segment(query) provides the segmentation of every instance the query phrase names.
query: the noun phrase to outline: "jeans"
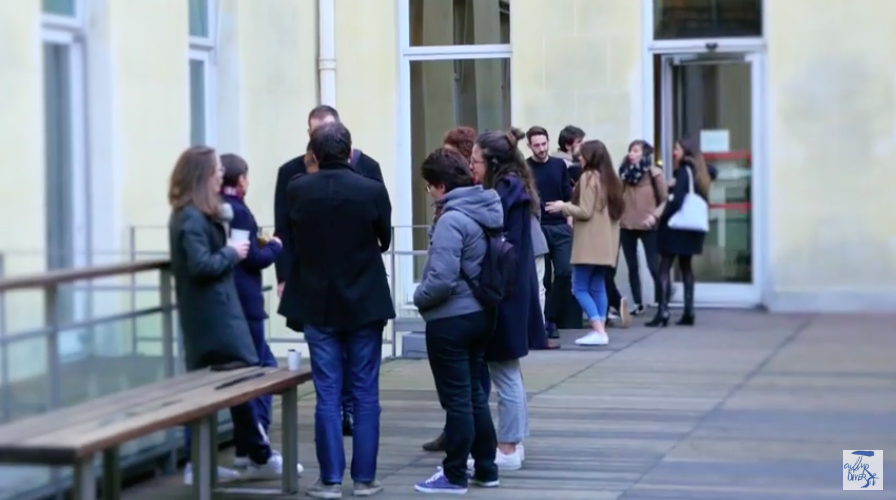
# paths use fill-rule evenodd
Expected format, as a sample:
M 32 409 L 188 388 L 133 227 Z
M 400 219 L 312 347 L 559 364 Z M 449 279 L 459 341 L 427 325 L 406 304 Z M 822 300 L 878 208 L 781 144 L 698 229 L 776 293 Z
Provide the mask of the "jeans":
M 654 301 L 658 303 L 662 302 L 662 290 L 659 272 L 659 262 L 657 240 L 657 232 L 653 230 L 620 229 L 620 242 L 622 250 L 628 269 L 628 276 L 633 300 L 635 305 L 644 305 L 643 301 L 638 258 L 638 240 L 643 244 L 647 266 L 654 283 Z
M 278 367 L 277 361 L 265 339 L 264 330 L 264 320 L 248 322 L 250 332 L 258 354 L 261 366 L 268 367 Z M 259 398 L 256 405 L 257 413 L 257 417 L 265 432 L 268 434 L 271 422 L 272 400 L 272 395 L 266 395 Z M 234 441 L 235 455 L 241 457 L 246 456 L 249 445 L 243 428 L 234 426 Z
M 608 301 L 605 282 L 606 266 L 582 264 L 573 266 L 573 293 L 590 321 L 605 321 L 605 314 L 608 309 Z
M 344 365 L 343 383 L 341 405 L 343 418 L 353 416 L 353 401 L 351 389 L 350 365 L 347 360 L 347 350 L 344 356 Z
M 496 433 L 489 408 L 487 396 L 480 382 L 484 351 L 494 329 L 494 313 L 490 311 L 479 311 L 474 313 L 427 321 L 425 334 L 428 358 L 441 406 L 446 412 L 445 441 L 446 457 L 443 462 L 443 472 L 451 483 L 466 486 L 468 482 L 466 461 L 469 454 L 473 454 L 477 477 L 486 480 L 498 479 L 495 459 L 497 442 Z
M 522 375 L 520 360 L 502 361 L 504 362 L 488 362 L 495 389 L 498 395 L 498 443 L 519 444 L 528 436 L 528 413 L 527 398 Z
M 544 309 L 546 322 L 557 323 L 568 294 L 571 269 L 570 261 L 572 246 L 572 228 L 566 223 L 554 225 L 543 225 L 542 229 L 548 242 L 549 253 L 545 256 L 546 264 L 550 264 L 550 268 L 553 273 L 553 280 L 551 274 L 546 272 L 545 285 L 547 290 Z
M 315 426 L 316 455 L 320 468 L 320 479 L 327 484 L 341 484 L 346 465 L 342 431 L 341 408 L 345 373 L 349 376 L 354 422 L 352 439 L 353 455 L 351 466 L 351 477 L 356 482 L 371 482 L 375 480 L 380 431 L 379 376 L 382 352 L 384 322 L 375 322 L 351 331 L 305 325 L 305 337 L 310 351 L 312 375 L 316 393 Z

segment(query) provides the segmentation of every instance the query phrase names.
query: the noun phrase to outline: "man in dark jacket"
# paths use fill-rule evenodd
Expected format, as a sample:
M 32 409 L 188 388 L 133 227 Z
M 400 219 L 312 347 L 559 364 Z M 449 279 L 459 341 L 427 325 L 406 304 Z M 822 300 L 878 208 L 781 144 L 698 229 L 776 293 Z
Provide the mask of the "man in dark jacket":
M 289 212 L 286 193 L 288 184 L 296 175 L 318 172 L 318 165 L 308 147 L 305 155 L 292 159 L 279 168 L 275 192 L 275 234 L 283 240 L 285 247 L 275 264 L 278 285 L 277 289 L 278 297 L 282 297 L 283 291 L 292 263 L 292 254 L 289 244 Z M 353 170 L 366 177 L 383 182 L 380 166 L 374 159 L 357 149 L 353 149 L 350 164 Z M 333 106 L 321 105 L 311 110 L 308 116 L 308 136 L 318 127 L 327 123 L 341 122 L 338 112 Z M 346 387 L 343 394 L 343 434 L 351 435 L 352 423 L 351 410 L 352 404 L 350 390 Z M 300 333 L 304 329 L 300 321 L 288 311 L 281 310 L 280 314 L 286 317 L 288 328 Z
M 297 175 L 314 172 L 319 169 L 309 148 L 305 154 L 288 161 L 279 168 L 275 190 L 275 234 L 283 240 L 286 246 L 281 256 L 275 263 L 278 286 L 278 296 L 282 296 L 284 287 L 291 265 L 292 253 L 285 235 L 289 234 L 289 210 L 287 202 L 287 187 L 291 179 Z M 364 176 L 383 183 L 383 178 L 379 162 L 357 149 L 352 151 L 352 169 Z M 338 111 L 333 107 L 325 105 L 320 105 L 311 110 L 308 116 L 308 136 L 319 126 L 328 123 L 340 122 Z M 301 331 L 301 325 L 295 325 L 294 330 Z
M 353 454 L 351 473 L 357 496 L 369 496 L 383 489 L 376 479 L 376 461 L 379 439 L 379 370 L 382 353 L 382 336 L 385 323 L 396 316 L 382 254 L 391 244 L 391 206 L 386 188 L 382 182 L 360 175 L 351 168 L 351 135 L 344 125 L 334 122 L 320 125 L 311 133 L 311 150 L 320 170 L 313 175 L 298 175 L 288 183 L 289 241 L 292 263 L 279 308 L 281 314 L 302 322 L 311 357 L 312 375 L 316 391 L 315 438 L 321 478 L 308 492 L 318 496 L 340 493 L 345 463 L 340 417 L 344 373 L 349 374 L 354 407 Z

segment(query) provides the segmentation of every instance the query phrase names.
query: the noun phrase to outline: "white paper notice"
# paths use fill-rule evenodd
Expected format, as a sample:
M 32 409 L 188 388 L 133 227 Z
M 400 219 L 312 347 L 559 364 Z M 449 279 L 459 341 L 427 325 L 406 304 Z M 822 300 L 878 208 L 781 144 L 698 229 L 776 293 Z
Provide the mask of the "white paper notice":
M 700 148 L 703 153 L 721 153 L 730 151 L 730 132 L 727 130 L 702 130 L 700 133 Z

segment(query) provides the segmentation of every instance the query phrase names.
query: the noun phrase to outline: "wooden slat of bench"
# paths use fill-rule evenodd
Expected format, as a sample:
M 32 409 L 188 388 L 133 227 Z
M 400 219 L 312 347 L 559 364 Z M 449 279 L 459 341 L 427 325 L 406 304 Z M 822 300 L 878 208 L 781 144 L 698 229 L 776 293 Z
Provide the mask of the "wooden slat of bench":
M 185 392 L 171 394 L 170 398 L 154 401 L 152 405 L 141 405 L 133 410 L 138 413 L 142 407 L 144 412 L 129 416 L 125 415 L 123 420 L 112 422 L 100 420 L 71 427 L 59 427 L 57 431 L 8 446 L 0 445 L 0 462 L 58 465 L 71 463 L 78 459 L 156 431 L 184 424 L 215 412 L 256 398 L 265 394 L 280 392 L 311 379 L 310 372 L 306 370 L 294 372 L 283 369 L 256 368 L 251 370 L 265 372 L 264 376 L 247 380 L 232 386 L 215 390 L 213 386 L 208 385 Z M 232 376 L 239 372 L 231 372 L 231 378 L 220 383 L 244 377 L 248 374 L 241 370 L 240 376 Z
M 104 415 L 117 413 L 129 409 L 138 404 L 142 404 L 172 396 L 172 392 L 186 391 L 209 384 L 216 384 L 231 377 L 234 372 L 214 372 L 207 369 L 182 375 L 169 379 L 126 390 L 53 411 L 15 421 L 0 427 L 0 446 L 21 441 L 31 437 L 45 434 L 63 427 L 68 427 L 103 418 Z

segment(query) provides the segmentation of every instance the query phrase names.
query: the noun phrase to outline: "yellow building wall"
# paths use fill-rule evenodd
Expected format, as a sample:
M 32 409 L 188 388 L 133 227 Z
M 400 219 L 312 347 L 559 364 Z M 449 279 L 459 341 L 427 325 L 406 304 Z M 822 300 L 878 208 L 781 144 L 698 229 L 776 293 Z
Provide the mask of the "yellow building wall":
M 896 76 L 890 63 L 896 59 L 896 3 L 867 0 L 848 2 L 826 2 L 823 9 L 814 0 L 765 1 L 767 12 L 768 72 L 767 130 L 769 181 L 769 303 L 774 309 L 859 310 L 896 308 L 896 230 L 893 221 L 893 188 L 896 183 Z
M 536 124 L 547 128 L 551 136 L 552 149 L 556 149 L 557 134 L 564 126 L 572 124 L 584 129 L 589 138 L 598 138 L 606 143 L 615 163 L 625 154 L 628 143 L 642 133 L 642 65 L 641 2 L 632 0 L 527 0 L 512 2 L 511 19 L 511 39 L 513 54 L 511 66 L 513 123 L 523 129 Z

